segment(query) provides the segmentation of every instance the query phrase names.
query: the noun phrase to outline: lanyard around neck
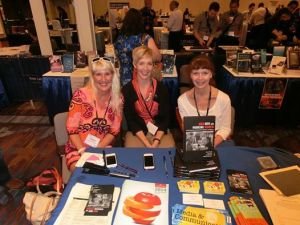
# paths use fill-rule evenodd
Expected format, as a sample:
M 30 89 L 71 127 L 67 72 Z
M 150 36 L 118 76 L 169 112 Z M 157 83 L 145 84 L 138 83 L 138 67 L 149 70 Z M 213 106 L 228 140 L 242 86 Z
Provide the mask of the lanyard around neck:
M 206 112 L 206 116 L 208 116 L 209 109 L 210 105 L 211 97 L 211 85 L 210 87 L 208 101 L 208 103 Z M 198 109 L 196 97 L 195 91 L 195 87 L 194 90 L 194 100 L 198 116 L 201 117 L 200 113 Z
M 103 116 L 103 119 L 105 119 L 109 106 L 110 105 L 111 97 L 110 97 L 106 108 L 105 112 Z M 98 115 L 97 105 L 96 104 L 96 100 L 94 100 L 94 104 L 96 112 L 96 118 L 98 119 L 99 118 Z
M 149 109 L 145 100 L 139 88 L 139 92 L 140 96 L 141 97 L 146 110 L 152 120 L 153 120 L 153 115 L 152 117 L 151 111 L 153 106 L 153 102 L 154 94 L 153 92 L 152 101 L 150 109 Z M 151 83 L 153 91 L 154 92 L 154 89 L 153 80 Z

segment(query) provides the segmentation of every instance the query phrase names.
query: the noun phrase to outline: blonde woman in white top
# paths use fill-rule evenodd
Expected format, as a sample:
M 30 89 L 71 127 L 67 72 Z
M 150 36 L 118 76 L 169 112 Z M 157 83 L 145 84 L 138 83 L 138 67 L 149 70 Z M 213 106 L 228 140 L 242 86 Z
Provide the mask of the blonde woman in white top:
M 194 87 L 180 96 L 178 100 L 178 105 L 179 111 L 181 118 L 188 116 L 207 116 L 212 115 L 216 117 L 215 130 L 216 128 L 214 143 L 215 147 L 222 143 L 222 142 L 228 138 L 231 132 L 231 104 L 229 96 L 223 92 L 214 87 L 210 85 L 210 81 L 213 76 L 214 72 L 214 66 L 210 59 L 206 56 L 202 55 L 194 59 L 193 59 L 189 66 L 190 68 L 190 76 Z

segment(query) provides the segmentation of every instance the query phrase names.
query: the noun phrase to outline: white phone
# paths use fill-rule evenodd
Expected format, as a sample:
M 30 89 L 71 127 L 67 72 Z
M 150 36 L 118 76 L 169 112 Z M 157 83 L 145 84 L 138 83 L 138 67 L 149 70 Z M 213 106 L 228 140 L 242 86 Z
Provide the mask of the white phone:
M 117 167 L 117 161 L 116 154 L 114 153 L 109 153 L 111 154 L 106 154 L 105 157 L 106 167 L 108 168 L 112 168 Z
M 154 160 L 153 153 L 145 153 L 144 156 L 144 169 L 147 170 L 155 169 Z

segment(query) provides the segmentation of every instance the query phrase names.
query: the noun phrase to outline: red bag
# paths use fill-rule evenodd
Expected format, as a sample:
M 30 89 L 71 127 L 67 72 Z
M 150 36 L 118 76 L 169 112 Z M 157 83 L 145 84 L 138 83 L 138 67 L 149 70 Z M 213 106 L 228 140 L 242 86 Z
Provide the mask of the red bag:
M 51 191 L 55 191 L 61 193 L 63 190 L 63 184 L 61 175 L 60 175 L 55 167 L 52 168 L 48 169 L 47 169 L 43 171 L 38 175 L 34 177 L 26 183 L 26 187 L 30 190 L 27 191 L 32 191 L 37 192 L 39 191 L 35 188 L 38 186 L 39 186 L 42 193 L 45 193 Z

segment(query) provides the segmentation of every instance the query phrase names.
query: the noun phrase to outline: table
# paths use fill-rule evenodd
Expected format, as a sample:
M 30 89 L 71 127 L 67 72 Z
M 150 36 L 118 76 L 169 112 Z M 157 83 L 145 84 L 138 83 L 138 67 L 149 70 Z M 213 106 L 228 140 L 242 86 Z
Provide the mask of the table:
M 289 70 L 288 73 L 280 75 L 272 75 L 268 73 L 264 74 L 241 73 L 237 74 L 231 69 L 225 66 L 221 67 L 220 74 L 216 74 L 216 82 L 218 88 L 226 93 L 230 96 L 232 105 L 235 109 L 236 115 L 236 125 L 250 127 L 259 124 L 265 124 L 280 125 L 294 127 L 300 124 L 300 105 L 298 99 L 300 99 L 300 70 Z M 270 77 L 271 78 L 288 78 L 287 88 L 281 109 L 276 109 L 272 110 L 268 109 L 259 109 L 258 107 L 263 89 L 264 85 L 265 79 Z
M 53 124 L 53 118 L 57 113 L 69 111 L 68 110 L 72 94 L 76 88 L 82 87 L 85 83 L 88 77 L 88 68 L 76 69 L 73 73 L 53 72 L 49 71 L 43 75 L 42 81 L 44 97 L 45 102 L 47 106 L 49 119 L 51 124 Z
M 71 80 L 70 78 L 71 74 L 69 73 L 56 72 L 56 73 L 51 72 L 47 72 L 47 73 L 43 75 L 43 81 L 42 79 L 44 97 L 48 110 L 48 114 L 51 124 L 53 124 L 53 119 L 56 114 L 62 112 L 66 112 L 68 110 L 72 95 Z M 166 77 L 161 80 L 168 89 L 170 98 L 171 105 L 171 109 L 175 113 L 175 108 L 177 104 L 178 92 L 178 81 L 177 76 L 173 76 L 169 77 Z M 175 120 L 175 116 L 174 116 L 173 120 Z M 174 113 L 170 115 L 175 115 Z
M 219 147 L 218 150 L 222 170 L 220 180 L 224 182 L 227 191 L 224 196 L 214 195 L 205 195 L 203 189 L 203 183 L 200 179 L 200 194 L 203 194 L 203 198 L 218 199 L 222 199 L 228 211 L 227 200 L 232 194 L 228 191 L 229 189 L 226 176 L 226 169 L 233 169 L 247 171 L 251 185 L 254 192 L 253 198 L 267 221 L 271 224 L 269 216 L 263 203 L 259 196 L 258 192 L 260 188 L 270 189 L 270 186 L 257 174 L 260 172 L 260 168 L 256 158 L 260 156 L 265 156 L 270 155 L 279 166 L 283 167 L 291 165 L 300 164 L 300 160 L 292 154 L 283 150 L 271 148 L 255 148 L 233 146 L 229 147 Z M 180 179 L 172 177 L 172 167 L 170 158 L 168 152 L 168 150 L 174 155 L 175 153 L 175 149 L 142 149 L 133 148 L 131 149 L 117 148 L 105 149 L 106 153 L 113 152 L 117 154 L 118 162 L 129 166 L 138 170 L 138 175 L 135 180 L 154 182 L 169 183 L 169 220 L 171 225 L 171 207 L 177 203 L 182 204 L 182 199 L 177 187 L 176 182 Z M 116 186 L 120 187 L 125 179 L 96 175 L 84 174 L 81 172 L 83 168 L 77 168 L 73 173 L 58 205 L 47 224 L 53 224 L 63 207 L 73 186 L 78 182 L 89 184 L 113 184 Z M 156 166 L 156 170 L 148 171 L 143 170 L 142 156 L 146 152 L 153 152 Z M 166 156 L 169 175 L 168 178 L 165 173 L 163 161 L 163 156 Z M 90 149 L 88 151 L 97 152 L 97 149 Z

